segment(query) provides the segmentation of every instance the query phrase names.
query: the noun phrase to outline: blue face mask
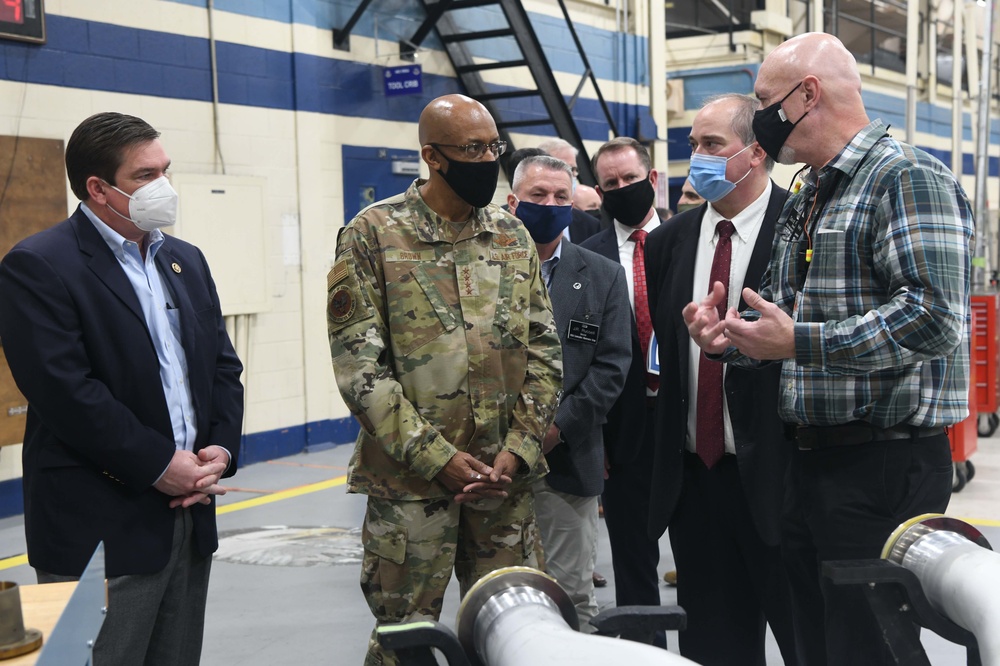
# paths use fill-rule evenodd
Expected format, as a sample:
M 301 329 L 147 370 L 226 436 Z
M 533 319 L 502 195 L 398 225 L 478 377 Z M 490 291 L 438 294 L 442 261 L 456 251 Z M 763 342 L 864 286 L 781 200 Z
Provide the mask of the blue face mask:
M 752 168 L 734 184 L 726 179 L 726 166 L 728 161 L 734 158 L 752 146 L 752 142 L 729 158 L 695 153 L 691 156 L 689 178 L 693 187 L 697 193 L 709 202 L 716 202 L 732 192 L 739 183 L 748 176 Z
M 546 244 L 556 239 L 570 223 L 572 219 L 572 206 L 542 205 L 518 200 L 514 215 L 524 224 L 535 243 Z

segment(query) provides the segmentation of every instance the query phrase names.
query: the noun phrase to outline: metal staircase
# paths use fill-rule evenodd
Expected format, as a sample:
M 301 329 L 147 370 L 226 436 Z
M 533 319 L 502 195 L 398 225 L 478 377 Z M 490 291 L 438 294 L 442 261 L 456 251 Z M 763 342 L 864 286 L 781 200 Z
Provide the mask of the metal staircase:
M 484 104 L 495 120 L 501 138 L 509 142 L 512 150 L 515 146 L 510 137 L 511 130 L 533 126 L 552 126 L 557 135 L 580 149 L 577 165 L 581 182 L 592 184 L 596 182 L 581 136 L 571 112 L 586 81 L 590 79 L 613 136 L 619 136 L 616 123 L 602 94 L 563 0 L 557 0 L 567 27 L 586 70 L 569 101 L 563 96 L 526 11 L 519 0 L 419 0 L 426 12 L 426 17 L 410 39 L 400 40 L 402 56 L 411 58 L 431 30 L 436 30 L 454 68 L 468 95 Z M 472 8 L 500 8 L 507 25 L 471 32 L 461 28 L 460 12 Z M 496 50 L 517 53 L 516 57 L 482 63 L 474 59 L 470 45 L 487 40 L 501 40 L 504 47 Z M 354 25 L 372 0 L 363 0 L 345 27 L 334 31 L 335 46 L 345 44 Z M 492 72 L 490 79 L 529 83 L 523 75 L 524 68 L 529 72 L 532 86 L 519 87 L 487 83 L 482 72 Z M 531 117 L 525 109 L 540 111 Z

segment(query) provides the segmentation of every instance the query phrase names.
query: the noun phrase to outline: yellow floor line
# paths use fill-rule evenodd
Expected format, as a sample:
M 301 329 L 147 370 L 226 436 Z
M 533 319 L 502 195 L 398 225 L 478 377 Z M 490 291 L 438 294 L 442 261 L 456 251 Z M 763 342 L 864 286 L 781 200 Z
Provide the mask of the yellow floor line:
M 263 496 L 217 507 L 217 516 L 300 496 L 307 494 L 340 486 L 346 484 L 346 476 L 342 476 L 315 483 L 299 486 L 276 492 Z M 27 564 L 27 555 L 22 555 L 0 559 L 0 571 Z M 1000 527 L 1000 520 L 986 519 L 958 518 L 975 526 L 986 527 Z
M 238 493 L 244 493 L 256 495 L 269 495 L 276 491 L 272 489 L 253 488 L 226 485 L 222 486 L 227 490 L 229 494 Z
M 983 519 L 965 518 L 959 517 L 958 519 L 975 526 L 984 527 L 1000 527 L 1000 520 L 990 519 Z M 996 550 L 996 548 L 1000 548 L 1000 544 L 992 544 Z
M 232 512 L 263 505 L 282 500 L 343 485 L 346 483 L 346 475 L 324 481 L 295 487 L 259 497 L 217 507 L 217 516 Z
M 27 564 L 27 555 L 20 555 L 0 560 L 0 570 L 3 570 Z
M 344 485 L 346 481 L 346 476 L 342 476 L 315 483 L 303 485 L 272 493 L 264 496 L 241 501 L 217 507 L 216 514 L 221 515 L 296 497 L 315 492 Z M 0 571 L 27 564 L 27 555 L 21 555 L 0 559 Z
M 278 460 L 271 461 L 267 461 L 266 464 L 273 465 L 277 465 L 318 469 L 327 469 L 346 470 L 349 468 L 345 466 L 301 463 L 297 462 L 289 462 Z

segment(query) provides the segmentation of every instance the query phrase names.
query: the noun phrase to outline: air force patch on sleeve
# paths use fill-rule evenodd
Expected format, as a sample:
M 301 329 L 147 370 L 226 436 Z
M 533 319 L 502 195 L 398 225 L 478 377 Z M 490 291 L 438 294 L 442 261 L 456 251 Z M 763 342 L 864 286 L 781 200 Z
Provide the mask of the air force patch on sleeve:
M 369 302 L 358 279 L 351 256 L 346 256 L 337 261 L 327 276 L 328 296 L 327 304 L 328 322 L 331 333 L 339 331 L 356 321 L 360 321 L 374 316 L 374 311 Z
M 356 300 L 349 285 L 344 284 L 335 287 L 329 295 L 328 302 L 328 313 L 330 320 L 336 323 L 342 323 L 348 321 L 355 312 L 356 304 Z

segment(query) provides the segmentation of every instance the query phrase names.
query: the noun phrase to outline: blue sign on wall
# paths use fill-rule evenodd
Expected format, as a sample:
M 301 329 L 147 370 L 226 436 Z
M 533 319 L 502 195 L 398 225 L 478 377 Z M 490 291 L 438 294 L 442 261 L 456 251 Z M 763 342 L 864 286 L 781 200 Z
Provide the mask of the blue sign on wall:
M 418 94 L 422 92 L 422 68 L 418 65 L 407 66 L 387 67 L 384 71 L 384 88 L 386 96 L 391 96 L 413 94 Z

